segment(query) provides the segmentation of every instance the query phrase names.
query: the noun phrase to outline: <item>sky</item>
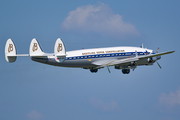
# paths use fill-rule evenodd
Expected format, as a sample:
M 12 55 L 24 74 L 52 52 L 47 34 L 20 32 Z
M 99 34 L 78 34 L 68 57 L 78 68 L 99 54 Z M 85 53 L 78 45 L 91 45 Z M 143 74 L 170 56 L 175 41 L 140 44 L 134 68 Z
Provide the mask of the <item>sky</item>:
M 178 53 L 180 52 L 180 6 L 179 8 L 180 1 L 176 0 L 153 0 L 149 1 L 135 0 L 103 0 L 99 1 L 95 0 L 38 0 L 34 1 L 30 0 L 0 0 L 0 70 L 0 119 L 5 120 L 59 120 L 57 119 L 66 120 L 120 120 L 118 119 L 128 120 L 132 119 L 137 120 L 180 120 L 180 86 L 179 61 L 180 57 Z M 60 37 L 63 41 L 67 51 L 75 50 L 85 48 L 94 48 L 120 46 L 139 46 L 143 43 L 145 47 L 155 51 L 159 47 L 161 52 L 175 50 L 175 53 L 163 56 L 158 62 L 162 66 L 161 70 L 156 63 L 152 66 L 141 66 L 132 71 L 127 75 L 122 74 L 121 70 L 117 70 L 110 66 L 111 73 L 108 72 L 107 68 L 100 69 L 96 74 L 92 73 L 88 70 L 77 68 L 70 68 L 56 67 L 35 62 L 28 57 L 18 57 L 15 63 L 7 63 L 4 56 L 5 42 L 10 38 L 14 41 L 18 54 L 28 54 L 30 42 L 34 37 L 38 40 L 44 52 L 53 53 L 55 41 Z

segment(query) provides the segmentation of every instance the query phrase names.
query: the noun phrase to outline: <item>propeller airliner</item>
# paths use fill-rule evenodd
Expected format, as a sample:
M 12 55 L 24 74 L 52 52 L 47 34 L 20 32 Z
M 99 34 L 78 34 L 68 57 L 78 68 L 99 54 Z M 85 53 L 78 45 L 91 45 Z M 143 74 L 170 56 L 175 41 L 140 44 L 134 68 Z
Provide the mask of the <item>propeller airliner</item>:
M 56 40 L 54 48 L 54 53 L 44 53 L 41 48 L 37 40 L 34 37 L 31 42 L 29 50 L 29 54 L 16 54 L 16 48 L 14 42 L 10 39 L 7 40 L 5 47 L 5 58 L 7 62 L 11 63 L 15 62 L 17 57 L 20 56 L 30 56 L 30 58 L 34 61 L 38 62 L 55 66 L 63 67 L 67 67 L 80 68 L 89 69 L 92 73 L 96 73 L 99 69 L 106 67 L 108 68 L 109 72 L 110 72 L 109 68 L 107 67 L 112 66 L 116 69 L 122 69 L 122 73 L 124 74 L 128 74 L 130 73 L 130 69 L 134 70 L 137 66 L 147 65 L 153 65 L 157 60 L 161 59 L 161 56 L 175 52 L 176 51 L 170 51 L 166 52 L 158 53 L 159 49 L 158 48 L 155 54 L 153 50 L 141 47 L 112 47 L 102 48 L 86 49 L 71 51 L 66 51 L 63 41 L 59 38 Z M 157 63 L 160 68 L 162 67 Z

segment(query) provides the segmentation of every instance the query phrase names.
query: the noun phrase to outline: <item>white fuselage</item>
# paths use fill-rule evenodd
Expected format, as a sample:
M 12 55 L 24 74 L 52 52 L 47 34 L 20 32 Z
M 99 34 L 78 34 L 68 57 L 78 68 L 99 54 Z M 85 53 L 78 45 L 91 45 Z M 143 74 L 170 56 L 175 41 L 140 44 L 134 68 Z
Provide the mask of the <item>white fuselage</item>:
M 153 54 L 153 50 L 148 49 L 144 48 L 134 47 L 110 47 L 108 48 L 103 48 L 85 49 L 72 51 L 66 52 L 66 58 L 64 62 L 60 63 L 55 60 L 56 58 L 54 55 L 45 57 L 31 57 L 32 60 L 43 63 L 56 66 L 68 67 L 72 67 L 87 68 L 87 69 L 91 68 L 96 67 L 99 61 L 101 62 L 104 61 L 104 62 L 109 60 L 110 58 L 111 60 L 113 59 L 115 60 L 127 58 L 136 56 L 136 50 L 139 57 L 140 56 L 146 54 Z M 145 60 L 138 62 L 138 65 L 146 65 L 149 63 Z M 96 65 L 94 64 L 92 63 L 96 63 Z M 126 66 L 128 65 L 127 63 Z

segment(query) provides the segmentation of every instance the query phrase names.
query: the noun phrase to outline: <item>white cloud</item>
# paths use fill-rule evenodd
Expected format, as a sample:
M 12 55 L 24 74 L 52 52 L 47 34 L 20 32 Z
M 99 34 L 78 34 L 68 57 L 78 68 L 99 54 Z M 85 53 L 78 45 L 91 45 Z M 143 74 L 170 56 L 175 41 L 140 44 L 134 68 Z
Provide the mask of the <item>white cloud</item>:
M 103 3 L 100 3 L 96 5 L 89 5 L 78 7 L 77 6 L 76 10 L 70 11 L 67 17 L 64 21 L 61 26 L 64 30 L 71 30 L 81 32 L 92 32 L 97 33 L 103 36 L 109 36 L 121 38 L 132 36 L 139 36 L 140 34 L 134 25 L 124 22 L 122 16 L 118 14 L 114 14 L 110 8 L 109 7 L 109 6 Z
M 39 120 L 43 118 L 43 115 L 39 113 L 35 110 L 33 110 L 27 114 L 27 117 L 32 120 Z
M 161 93 L 161 94 L 159 98 L 159 102 L 161 105 L 165 105 L 169 107 L 173 107 L 177 105 L 180 105 L 180 88 L 175 92 L 170 92 L 169 94 Z
M 95 98 L 91 98 L 90 100 L 93 107 L 102 111 L 108 112 L 117 110 L 118 108 L 118 103 L 116 101 L 106 102 L 102 101 L 101 99 Z

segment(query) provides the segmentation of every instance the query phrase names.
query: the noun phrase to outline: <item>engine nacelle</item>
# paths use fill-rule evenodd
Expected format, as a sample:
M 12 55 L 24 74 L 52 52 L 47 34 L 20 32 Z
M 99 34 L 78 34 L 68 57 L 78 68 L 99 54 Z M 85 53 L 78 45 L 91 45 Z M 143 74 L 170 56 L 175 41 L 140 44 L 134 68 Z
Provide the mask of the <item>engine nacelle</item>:
M 152 57 L 147 59 L 148 63 L 152 63 L 156 62 L 157 58 L 158 57 Z
M 114 65 L 115 69 L 135 69 L 136 68 L 135 64 L 134 66 L 125 66 L 115 65 L 115 67 Z

